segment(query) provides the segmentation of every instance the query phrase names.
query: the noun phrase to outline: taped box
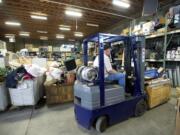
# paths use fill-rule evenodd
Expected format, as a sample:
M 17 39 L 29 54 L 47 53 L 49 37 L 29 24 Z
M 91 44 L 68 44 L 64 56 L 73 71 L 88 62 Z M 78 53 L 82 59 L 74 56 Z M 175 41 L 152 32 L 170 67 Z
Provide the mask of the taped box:
M 72 102 L 74 97 L 73 94 L 73 84 L 52 84 L 48 86 L 46 85 L 45 84 L 46 96 L 46 101 L 48 105 L 56 104 L 61 103 Z
M 166 80 L 168 81 L 162 83 L 162 82 L 157 83 L 155 84 L 151 84 L 146 87 L 146 91 L 148 96 L 148 104 L 149 108 L 152 108 L 157 106 L 168 101 L 170 99 L 171 93 L 171 86 L 169 80 Z

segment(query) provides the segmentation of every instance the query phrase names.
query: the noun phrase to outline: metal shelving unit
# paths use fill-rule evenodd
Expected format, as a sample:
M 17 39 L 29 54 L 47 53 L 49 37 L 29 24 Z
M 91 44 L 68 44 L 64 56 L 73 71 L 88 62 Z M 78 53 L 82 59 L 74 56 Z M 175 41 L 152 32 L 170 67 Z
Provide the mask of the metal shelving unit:
M 146 59 L 146 62 L 157 62 L 162 63 L 164 68 L 168 67 L 166 66 L 166 62 L 180 62 L 180 60 L 172 59 L 167 59 L 166 56 L 167 52 L 167 48 L 169 44 L 172 39 L 171 37 L 168 41 L 168 36 L 171 35 L 180 33 L 180 29 L 179 29 L 168 31 L 168 27 L 167 16 L 166 19 L 165 32 L 163 33 L 158 33 L 146 36 L 146 40 L 151 39 L 158 38 L 162 37 L 160 38 L 164 38 L 163 49 L 163 59 L 158 60 L 154 59 Z
M 163 62 L 163 59 L 158 60 L 154 59 L 147 59 L 144 61 L 149 62 Z

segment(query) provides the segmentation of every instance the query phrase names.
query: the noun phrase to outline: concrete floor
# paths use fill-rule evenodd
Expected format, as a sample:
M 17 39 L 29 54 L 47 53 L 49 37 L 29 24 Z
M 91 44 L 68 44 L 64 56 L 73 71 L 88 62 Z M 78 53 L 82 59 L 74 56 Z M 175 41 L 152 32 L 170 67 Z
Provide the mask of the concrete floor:
M 0 114 L 0 135 L 93 135 L 100 134 L 93 130 L 88 131 L 78 126 L 74 118 L 73 104 L 67 104 L 65 105 L 60 105 L 48 108 L 47 106 L 35 110 L 31 108 L 25 108 L 21 110 L 13 110 L 6 112 Z M 151 110 L 147 111 L 143 116 L 136 118 L 132 118 L 119 124 L 113 126 L 107 129 L 107 131 L 102 135 L 173 135 L 174 130 L 175 126 L 175 107 L 176 101 L 173 97 L 169 102 Z

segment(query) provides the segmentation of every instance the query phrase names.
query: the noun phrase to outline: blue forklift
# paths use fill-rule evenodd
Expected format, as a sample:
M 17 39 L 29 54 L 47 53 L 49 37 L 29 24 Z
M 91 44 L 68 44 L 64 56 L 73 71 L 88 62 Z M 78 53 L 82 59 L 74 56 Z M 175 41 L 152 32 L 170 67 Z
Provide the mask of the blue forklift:
M 91 129 L 93 126 L 97 131 L 101 132 L 105 131 L 107 127 L 117 123 L 128 119 L 133 116 L 141 116 L 146 112 L 147 108 L 147 96 L 144 90 L 144 75 L 145 53 L 145 40 L 144 36 L 123 36 L 111 34 L 99 33 L 86 38 L 83 42 L 84 60 L 84 65 L 78 69 L 76 73 L 77 79 L 74 85 L 74 107 L 75 117 L 79 125 L 87 129 Z M 125 86 L 120 86 L 111 82 L 106 82 L 104 74 L 104 43 L 113 43 L 121 41 L 124 43 L 125 60 L 124 67 L 124 80 Z M 98 45 L 99 59 L 99 68 L 89 67 L 88 64 L 88 48 L 89 42 L 94 42 Z M 129 96 L 126 96 L 127 92 Z

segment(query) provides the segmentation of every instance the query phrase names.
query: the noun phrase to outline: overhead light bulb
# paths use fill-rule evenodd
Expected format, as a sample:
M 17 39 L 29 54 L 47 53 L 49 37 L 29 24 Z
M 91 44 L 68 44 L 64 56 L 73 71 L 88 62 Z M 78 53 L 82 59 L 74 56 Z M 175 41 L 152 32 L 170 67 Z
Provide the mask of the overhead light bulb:
M 6 21 L 5 24 L 11 26 L 21 26 L 21 23 L 17 22 Z
M 56 38 L 59 39 L 64 39 L 65 37 L 65 36 L 60 34 L 56 34 Z
M 67 41 L 74 42 L 75 42 L 75 39 L 70 39 Z
M 47 34 L 49 32 L 45 31 L 41 31 L 39 30 L 36 32 L 43 34 Z
M 65 13 L 66 15 L 76 17 L 82 17 L 82 13 L 77 11 L 70 10 L 66 10 Z
M 29 37 L 30 35 L 30 33 L 28 32 L 20 32 L 19 35 L 22 36 Z
M 48 37 L 44 36 L 40 36 L 40 39 L 43 40 L 48 40 Z
M 47 16 L 41 16 L 35 15 L 31 15 L 32 20 L 33 19 L 42 20 L 47 20 Z
M 60 27 L 59 29 L 63 31 L 70 31 L 71 29 L 72 28 L 64 27 Z
M 97 24 L 90 23 L 86 23 L 87 26 L 95 27 L 99 27 L 99 25 Z
M 72 26 L 66 25 L 62 25 L 64 24 L 58 26 L 63 27 L 70 28 Z
M 121 0 L 113 0 L 113 2 L 112 3 L 117 6 L 124 8 L 129 8 L 130 6 L 130 4 Z
M 74 32 L 74 36 L 77 37 L 83 37 L 83 33 L 81 32 Z
M 5 34 L 5 37 L 8 38 L 15 37 L 15 35 L 13 34 Z
M 2 3 L 2 0 L 0 0 L 0 3 Z

